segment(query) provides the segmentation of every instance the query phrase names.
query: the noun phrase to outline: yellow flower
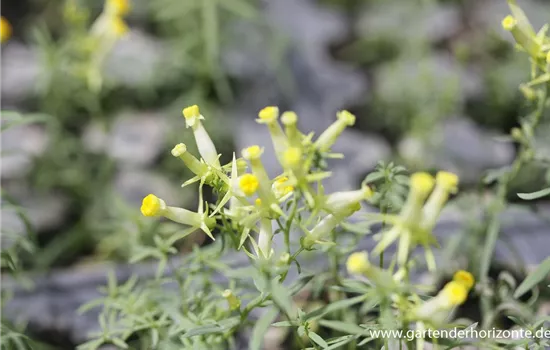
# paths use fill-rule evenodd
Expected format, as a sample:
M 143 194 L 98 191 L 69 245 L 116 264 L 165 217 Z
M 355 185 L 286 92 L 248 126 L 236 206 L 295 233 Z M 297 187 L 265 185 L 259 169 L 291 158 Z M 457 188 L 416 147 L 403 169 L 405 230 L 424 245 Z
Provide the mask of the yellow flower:
M 196 104 L 183 109 L 182 112 L 186 122 L 186 127 L 191 127 L 193 131 L 198 150 L 201 156 L 207 164 L 217 169 L 221 169 L 221 165 L 219 161 L 218 153 L 214 144 L 208 133 L 200 121 L 205 118 L 200 113 L 199 107 Z
M 430 193 L 433 188 L 434 184 L 434 178 L 430 174 L 423 172 L 419 172 L 411 175 L 410 180 L 410 184 L 411 190 L 418 194 L 419 197 L 425 198 Z
M 126 15 L 129 11 L 130 9 L 130 5 L 129 0 L 106 0 L 106 2 L 105 7 L 107 12 L 112 14 L 116 16 L 122 16 Z
M 287 111 L 283 113 L 281 117 L 281 122 L 286 126 L 294 125 L 297 123 L 298 117 L 296 113 L 291 111 Z
M 346 127 L 354 125 L 356 117 L 348 111 L 344 110 L 337 113 L 337 120 L 324 131 L 314 143 L 315 148 L 320 152 L 326 152 L 329 150 Z
M 285 127 L 285 132 L 290 146 L 295 147 L 301 146 L 301 139 L 300 134 L 297 128 L 298 117 L 295 112 L 288 111 L 283 113 L 281 117 L 281 121 Z
M 290 193 L 294 190 L 294 187 L 288 184 L 289 180 L 287 176 L 281 176 L 275 180 L 272 186 L 272 189 L 276 197 L 279 199 L 284 196 Z
M 445 308 L 451 308 L 463 304 L 466 300 L 468 295 L 468 291 L 465 285 L 461 283 L 454 281 L 450 281 L 452 282 L 447 283 L 443 289 L 438 295 L 443 299 L 441 299 L 442 303 L 441 305 Z
M 365 251 L 360 252 L 355 252 L 349 256 L 346 262 L 346 267 L 349 274 L 363 274 L 369 270 L 370 264 L 368 257 L 368 253 Z
M 141 208 L 141 212 L 144 216 L 151 217 L 157 216 L 165 206 L 165 205 L 164 201 L 163 201 L 154 195 L 153 194 L 149 194 L 143 199 Z
M 2 43 L 8 40 L 11 36 L 12 32 L 12 28 L 10 24 L 5 18 L 6 17 L 1 16 L 0 19 L 0 42 Z
M 457 188 L 459 180 L 457 175 L 449 172 L 443 171 L 441 171 L 436 174 L 436 183 L 446 189 L 450 192 L 455 192 Z
M 116 16 L 111 19 L 111 28 L 113 32 L 117 37 L 121 37 L 125 35 L 127 33 L 129 29 L 127 25 L 123 19 L 120 17 Z
M 279 110 L 277 107 L 273 106 L 270 106 L 266 107 L 261 110 L 260 111 L 258 115 L 259 117 L 258 122 L 263 123 L 272 123 L 276 121 L 279 115 Z
M 517 25 L 517 21 L 513 16 L 509 15 L 503 19 L 501 23 L 503 28 L 508 31 L 510 31 Z
M 417 307 L 414 312 L 416 318 L 420 320 L 428 320 L 432 323 L 437 324 L 443 322 L 450 317 L 454 308 L 462 304 L 466 301 L 468 294 L 468 290 L 464 284 L 455 281 L 451 281 L 445 285 L 443 289 L 434 297 L 424 302 Z
M 182 208 L 167 206 L 163 200 L 152 194 L 148 194 L 142 201 L 141 212 L 144 216 L 151 217 L 162 216 L 175 222 L 190 226 L 193 228 L 199 228 L 201 229 L 214 240 L 213 236 L 210 229 L 215 226 L 216 220 L 214 217 L 209 217 L 207 212 L 202 212 L 202 205 L 199 205 L 199 212 L 195 212 Z
M 244 158 L 249 161 L 252 172 L 256 177 L 259 184 L 258 187 L 258 195 L 262 201 L 262 207 L 272 210 L 281 216 L 283 213 L 277 202 L 274 194 L 272 191 L 272 184 L 261 160 L 261 156 L 263 153 L 263 149 L 257 145 L 254 145 L 242 150 L 243 159 Z
M 239 187 L 246 196 L 250 196 L 256 192 L 259 186 L 259 182 L 258 179 L 255 175 L 251 174 L 245 174 L 240 178 L 239 183 Z
M 460 283 L 465 286 L 467 290 L 470 290 L 473 286 L 475 284 L 475 280 L 473 276 L 470 272 L 464 270 L 460 270 L 455 273 L 453 277 L 453 281 Z
M 440 213 L 448 199 L 450 194 L 451 193 L 456 193 L 459 180 L 458 181 L 458 176 L 449 172 L 441 171 L 436 174 L 436 186 L 423 208 L 423 217 L 421 226 L 426 230 L 431 231 L 435 225 Z
M 175 157 L 179 157 L 190 170 L 196 175 L 200 177 L 209 176 L 210 172 L 207 165 L 199 160 L 194 156 L 188 152 L 187 153 L 187 148 L 185 144 L 181 143 L 178 144 L 172 149 L 171 154 Z
M 197 106 L 199 105 L 193 105 L 183 109 L 182 113 L 183 113 L 185 119 L 187 120 L 193 118 L 198 118 L 201 116 L 199 107 Z
M 242 151 L 243 158 L 247 159 L 248 160 L 252 160 L 259 159 L 263 153 L 263 149 L 259 146 L 258 145 L 254 145 L 247 148 Z
M 222 297 L 226 299 L 229 307 L 231 311 L 233 311 L 239 309 L 241 305 L 241 303 L 237 296 L 233 294 L 232 290 L 228 289 L 227 289 L 222 293 Z

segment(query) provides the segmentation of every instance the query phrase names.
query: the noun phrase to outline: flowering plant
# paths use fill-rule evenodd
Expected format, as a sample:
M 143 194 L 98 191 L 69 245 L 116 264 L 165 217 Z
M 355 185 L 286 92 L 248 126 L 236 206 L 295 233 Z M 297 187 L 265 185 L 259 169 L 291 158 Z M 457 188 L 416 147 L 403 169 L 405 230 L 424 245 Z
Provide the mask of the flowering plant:
M 133 253 L 133 263 L 151 257 L 159 260 L 155 279 L 140 284 L 135 277 L 119 286 L 112 275 L 102 298 L 84 306 L 83 311 L 101 303 L 103 310 L 100 317 L 101 330 L 80 349 L 96 349 L 106 342 L 121 348 L 169 349 L 236 349 L 244 336 L 249 349 L 259 349 L 274 329 L 283 333 L 282 340 L 299 349 L 413 348 L 423 349 L 427 342 L 443 348 L 452 348 L 474 341 L 470 339 L 429 339 L 424 335 L 413 338 L 381 336 L 373 330 L 382 329 L 402 332 L 476 326 L 475 322 L 462 319 L 453 320 L 459 307 L 472 296 L 481 296 L 484 328 L 497 325 L 489 310 L 495 294 L 506 295 L 508 304 L 519 305 L 517 299 L 543 279 L 550 268 L 549 259 L 517 288 L 513 297 L 505 291 L 493 292 L 488 269 L 498 234 L 497 209 L 493 214 L 485 248 L 485 255 L 480 271 L 457 270 L 439 289 L 418 282 L 413 273 L 424 265 L 434 275 L 439 268 L 432 247 L 439 245 L 433 231 L 444 205 L 458 189 L 459 179 L 455 174 L 441 170 L 434 176 L 426 172 L 417 172 L 405 177 L 391 165 L 381 165 L 376 176 L 368 176 L 358 189 L 327 193 L 322 181 L 332 175 L 326 164 L 329 159 L 344 156 L 332 152 L 332 147 L 345 129 L 354 125 L 356 117 L 348 111 L 338 111 L 335 121 L 320 135 L 304 134 L 298 127 L 299 118 L 292 110 L 282 113 L 273 105 L 259 111 L 257 122 L 267 127 L 275 154 L 282 171 L 271 177 L 261 162 L 265 145 L 251 145 L 232 157 L 232 162 L 222 164 L 217 150 L 202 122 L 205 118 L 197 105 L 183 109 L 186 126 L 192 130 L 199 154 L 192 154 L 185 143 L 176 144 L 171 152 L 195 175 L 181 185 L 198 184 L 198 206 L 196 210 L 174 207 L 152 193 L 143 198 L 141 213 L 147 217 L 168 219 L 182 225 L 181 231 L 155 235 L 155 247 L 142 246 Z M 519 47 L 528 54 L 533 66 L 533 80 L 520 88 L 527 98 L 537 102 L 538 108 L 534 115 L 511 133 L 522 148 L 510 171 L 498 177 L 498 199 L 504 201 L 507 185 L 529 154 L 532 132 L 546 107 L 550 76 L 550 48 L 546 28 L 535 34 L 521 10 L 510 0 L 512 15 L 504 19 L 503 27 L 511 32 Z M 371 180 L 381 174 L 393 174 L 392 180 L 408 187 L 404 204 L 391 212 L 371 213 L 367 204 L 380 204 L 388 193 Z M 174 258 L 176 242 L 199 230 L 215 242 L 180 259 Z M 377 228 L 375 247 L 369 252 L 363 249 L 365 237 Z M 483 339 L 476 342 L 481 348 L 497 347 L 495 339 Z M 517 323 L 527 328 L 543 325 L 545 320 L 523 322 L 517 318 Z M 529 346 L 530 339 L 498 341 Z M 543 338 L 530 343 L 541 350 L 546 344 Z M 204 201 L 211 191 L 215 200 Z M 379 264 L 372 263 L 371 255 L 379 258 Z

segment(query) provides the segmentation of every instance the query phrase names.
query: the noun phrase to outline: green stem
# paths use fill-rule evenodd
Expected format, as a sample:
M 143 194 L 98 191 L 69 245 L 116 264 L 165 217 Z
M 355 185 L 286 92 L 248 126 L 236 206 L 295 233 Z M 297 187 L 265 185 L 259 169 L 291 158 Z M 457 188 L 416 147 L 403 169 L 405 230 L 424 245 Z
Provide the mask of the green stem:
M 484 246 L 483 255 L 480 267 L 480 282 L 483 287 L 487 289 L 489 282 L 489 272 L 494 252 L 500 231 L 500 222 L 499 217 L 505 207 L 506 200 L 509 185 L 514 178 L 525 163 L 530 160 L 528 153 L 530 147 L 526 145 L 522 145 L 518 155 L 512 164 L 509 170 L 500 177 L 498 181 L 497 195 L 493 202 L 491 210 L 487 234 Z M 547 84 L 541 97 L 538 104 L 537 109 L 530 124 L 531 129 L 535 130 L 543 114 L 548 96 L 548 92 L 550 88 L 550 84 Z M 490 295 L 484 292 L 481 296 L 481 304 L 483 319 L 483 326 L 488 327 L 487 321 L 490 309 L 492 308 Z

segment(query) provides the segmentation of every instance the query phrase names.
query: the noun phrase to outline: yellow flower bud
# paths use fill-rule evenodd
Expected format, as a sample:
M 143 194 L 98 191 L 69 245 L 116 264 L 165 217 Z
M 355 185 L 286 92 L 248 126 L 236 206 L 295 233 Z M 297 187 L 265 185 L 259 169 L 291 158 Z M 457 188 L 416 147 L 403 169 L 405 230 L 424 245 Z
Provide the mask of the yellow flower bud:
M 244 174 L 244 175 L 240 177 L 239 183 L 239 187 L 243 193 L 247 196 L 254 194 L 257 190 L 259 186 L 259 182 L 257 177 L 255 175 L 251 174 Z
M 473 286 L 475 282 L 475 280 L 473 276 L 470 272 L 464 270 L 460 270 L 455 273 L 453 277 L 453 281 L 457 282 L 465 286 L 467 290 L 470 290 Z
M 163 208 L 165 207 L 165 205 L 164 201 L 152 194 L 149 194 L 143 199 L 141 208 L 141 212 L 144 216 L 151 217 L 158 216 Z
M 197 118 L 200 117 L 200 110 L 198 106 L 199 105 L 193 105 L 183 109 L 182 113 L 183 113 L 185 119 Z
M 346 266 L 348 273 L 353 274 L 357 274 L 357 275 L 366 273 L 369 270 L 370 264 L 368 257 L 368 253 L 365 251 L 360 252 L 355 252 L 349 256 L 346 262 Z
M 513 16 L 509 15 L 503 19 L 501 23 L 503 28 L 508 31 L 510 31 L 517 25 L 517 21 Z
M 356 118 L 353 114 L 346 110 L 344 110 L 337 113 L 337 119 L 342 121 L 342 122 L 348 126 L 352 126 L 355 124 Z
M 252 160 L 259 159 L 263 153 L 263 148 L 257 145 L 253 145 L 243 150 L 242 153 L 243 158 L 247 159 L 248 160 Z
M 259 207 L 262 205 L 262 201 L 261 198 L 256 198 L 255 201 L 255 205 Z
M 0 19 L 0 42 L 2 43 L 8 40 L 11 36 L 12 32 L 12 28 L 10 24 L 5 18 L 6 17 L 1 16 Z
M 550 51 L 548 51 L 546 58 L 546 61 L 549 65 L 550 63 Z
M 196 175 L 200 177 L 206 176 L 210 174 L 210 172 L 207 165 L 199 160 L 194 156 L 188 152 L 187 153 L 187 148 L 185 144 L 182 143 L 178 144 L 172 149 L 171 154 L 175 157 L 179 157 L 189 169 Z
M 171 152 L 171 154 L 175 157 L 179 157 L 187 151 L 187 148 L 185 144 L 182 143 L 175 145 Z
M 291 111 L 287 111 L 283 113 L 281 117 L 281 122 L 284 124 L 282 125 L 289 126 L 294 125 L 297 123 L 298 117 L 296 113 Z
M 116 16 L 122 16 L 126 15 L 129 11 L 130 9 L 130 5 L 129 0 L 106 0 L 106 2 L 105 7 L 107 12 L 115 15 Z
M 269 106 L 264 108 L 258 114 L 259 118 L 257 121 L 261 123 L 272 123 L 276 121 L 279 115 L 279 110 L 277 107 L 273 106 Z
M 441 171 L 436 174 L 436 184 L 442 187 L 450 192 L 455 192 L 457 188 L 459 180 L 457 175 L 449 172 Z
M 237 310 L 241 307 L 241 303 L 238 297 L 233 294 L 232 290 L 228 289 L 227 289 L 222 293 L 222 297 L 226 299 L 229 307 L 231 311 Z
M 468 295 L 468 291 L 465 285 L 461 283 L 454 281 L 450 281 L 452 282 L 447 283 L 443 289 L 443 290 L 437 295 L 441 297 L 442 305 L 445 308 L 449 308 L 463 304 L 466 300 Z
M 418 172 L 411 175 L 410 180 L 410 186 L 411 190 L 418 194 L 418 196 L 424 198 L 430 193 L 433 188 L 435 182 L 433 177 L 429 174 L 425 172 Z

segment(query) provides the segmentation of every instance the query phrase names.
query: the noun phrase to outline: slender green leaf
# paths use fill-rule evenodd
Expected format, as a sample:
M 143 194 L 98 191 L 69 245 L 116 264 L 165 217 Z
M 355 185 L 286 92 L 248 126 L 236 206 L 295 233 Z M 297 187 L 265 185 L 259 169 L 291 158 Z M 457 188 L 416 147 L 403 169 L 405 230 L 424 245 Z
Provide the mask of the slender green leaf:
M 264 314 L 256 323 L 254 327 L 249 347 L 249 349 L 254 350 L 260 350 L 264 336 L 270 326 L 277 316 L 278 312 L 279 312 L 276 308 L 272 308 L 264 313 Z
M 329 346 L 323 338 L 316 333 L 311 331 L 308 334 L 309 338 L 315 343 L 320 346 L 324 349 L 328 348 Z
M 550 186 L 549 188 L 543 189 L 535 192 L 529 193 L 519 193 L 517 194 L 519 198 L 526 200 L 532 200 L 537 199 L 550 195 Z
M 538 266 L 536 270 L 530 273 L 523 282 L 519 285 L 514 294 L 514 298 L 519 298 L 538 284 L 550 275 L 550 256 Z

